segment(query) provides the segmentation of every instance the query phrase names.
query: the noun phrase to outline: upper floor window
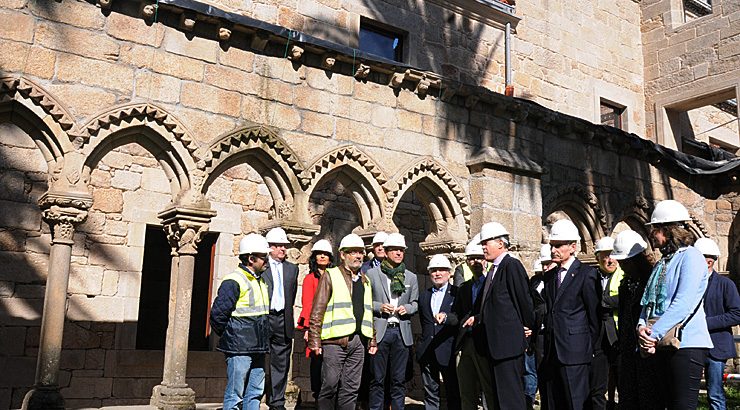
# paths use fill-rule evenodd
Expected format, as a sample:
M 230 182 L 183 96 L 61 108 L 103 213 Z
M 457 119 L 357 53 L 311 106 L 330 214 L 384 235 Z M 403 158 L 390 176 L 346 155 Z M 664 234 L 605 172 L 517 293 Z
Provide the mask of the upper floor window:
M 620 129 L 624 129 L 624 123 L 623 118 L 625 111 L 625 107 L 619 106 L 615 104 L 605 101 L 601 99 L 600 106 L 601 124 L 611 126 Z
M 403 61 L 403 49 L 405 34 L 399 30 L 377 22 L 362 18 L 360 22 L 359 43 L 360 50 L 383 57 L 390 60 L 399 61 Z
M 712 0 L 683 0 L 684 10 L 684 18 L 686 22 L 690 21 L 703 16 L 708 15 L 712 13 Z

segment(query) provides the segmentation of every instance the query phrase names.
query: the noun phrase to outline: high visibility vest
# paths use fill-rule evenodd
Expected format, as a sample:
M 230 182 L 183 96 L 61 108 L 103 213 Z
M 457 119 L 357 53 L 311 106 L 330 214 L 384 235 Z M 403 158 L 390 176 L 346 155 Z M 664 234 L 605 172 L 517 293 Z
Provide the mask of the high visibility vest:
M 234 310 L 231 315 L 233 317 L 251 317 L 269 314 L 269 297 L 267 287 L 265 283 L 254 276 L 248 271 L 239 268 L 224 277 L 222 281 L 233 280 L 239 284 L 240 294 Z
M 325 274 L 329 274 L 332 284 L 332 293 L 329 299 L 324 316 L 321 335 L 321 340 L 330 339 L 352 335 L 357 329 L 357 323 L 354 313 L 351 295 L 344 278 L 344 275 L 337 266 L 327 269 Z M 364 291 L 363 308 L 363 315 L 361 323 L 361 334 L 368 338 L 372 338 L 373 334 L 372 309 L 372 292 L 369 280 L 363 283 Z
M 612 275 L 609 281 L 609 296 L 617 296 L 619 293 L 618 289 L 622 281 L 624 274 L 623 270 L 619 266 L 616 271 Z M 615 326 L 618 326 L 618 309 L 613 309 L 613 317 L 615 322 Z
M 465 282 L 473 278 L 474 276 L 472 269 L 470 267 L 467 262 L 463 262 L 462 264 L 463 268 L 463 282 Z M 490 267 L 490 263 L 486 260 L 483 264 L 483 273 L 487 272 L 488 268 Z

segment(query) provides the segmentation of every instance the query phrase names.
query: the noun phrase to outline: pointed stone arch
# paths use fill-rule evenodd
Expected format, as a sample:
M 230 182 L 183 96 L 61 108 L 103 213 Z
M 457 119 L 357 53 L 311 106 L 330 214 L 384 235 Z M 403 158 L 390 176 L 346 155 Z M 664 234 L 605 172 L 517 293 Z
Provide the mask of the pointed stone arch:
M 635 231 L 645 238 L 648 239 L 648 230 L 646 226 L 650 219 L 651 202 L 643 196 L 638 196 L 633 203 L 623 209 L 620 215 L 614 219 L 614 223 L 610 230 L 613 232 L 621 222 L 622 223 L 626 224 L 630 229 Z
M 388 218 L 392 217 L 405 193 L 413 189 L 425 205 L 426 210 L 432 222 L 433 227 L 432 232 L 425 242 L 429 243 L 442 241 L 446 243 L 452 241 L 459 241 L 464 245 L 467 239 L 467 231 L 469 227 L 471 211 L 467 196 L 453 175 L 443 166 L 431 157 L 425 157 L 413 163 L 406 169 L 398 173 L 394 180 L 396 188 L 388 194 L 389 205 Z
M 599 239 L 605 236 L 610 229 L 607 220 L 607 216 L 600 204 L 598 197 L 592 192 L 579 185 L 571 185 L 555 191 L 548 195 L 543 203 L 543 222 L 547 225 L 549 216 L 559 211 L 564 213 L 574 222 L 582 236 L 581 252 L 588 256 L 593 255 L 594 244 Z
M 119 146 L 134 142 L 145 148 L 157 159 L 171 183 L 173 196 L 177 196 L 187 191 L 194 185 L 193 180 L 196 175 L 196 163 L 194 155 L 199 146 L 185 127 L 173 116 L 163 109 L 152 104 L 144 103 L 142 104 L 128 104 L 114 108 L 94 117 L 84 127 L 87 137 L 79 149 L 83 159 L 79 172 L 84 183 L 89 181 L 90 172 L 107 153 Z
M 224 170 L 241 163 L 247 163 L 261 175 L 270 192 L 274 204 L 274 208 L 269 219 L 282 219 L 291 218 L 295 209 L 295 196 L 301 194 L 301 186 L 298 175 L 304 170 L 304 166 L 295 153 L 277 134 L 274 130 L 264 126 L 258 125 L 239 128 L 216 138 L 213 142 L 199 150 L 196 154 L 199 159 L 197 166 L 204 174 L 204 180 L 198 188 L 204 195 L 212 183 Z
M 73 141 L 80 136 L 76 131 L 74 119 L 66 107 L 45 89 L 31 80 L 24 77 L 7 77 L 0 77 L 0 121 L 14 123 L 22 129 L 33 138 L 50 166 L 50 170 L 57 168 L 56 163 L 60 162 L 64 155 L 74 149 Z
M 384 229 L 386 194 L 390 189 L 388 177 L 382 169 L 368 156 L 360 149 L 352 145 L 345 145 L 332 150 L 316 160 L 301 173 L 301 181 L 307 194 L 306 200 L 325 178 L 330 175 L 335 175 L 351 193 L 358 207 L 362 221 L 359 231 L 371 229 L 375 230 Z M 308 201 L 304 205 L 308 207 Z

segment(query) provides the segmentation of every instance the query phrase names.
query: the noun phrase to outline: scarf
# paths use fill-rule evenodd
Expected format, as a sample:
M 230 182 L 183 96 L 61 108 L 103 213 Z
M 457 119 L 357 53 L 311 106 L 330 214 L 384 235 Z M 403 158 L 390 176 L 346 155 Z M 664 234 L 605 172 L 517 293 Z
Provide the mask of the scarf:
M 395 268 L 391 265 L 388 259 L 386 259 L 381 262 L 380 267 L 382 272 L 389 278 L 391 282 L 390 287 L 391 293 L 398 295 L 404 293 L 405 289 L 405 264 L 402 262 Z
M 647 318 L 660 316 L 665 312 L 667 296 L 666 276 L 667 265 L 676 253 L 671 253 L 662 257 L 656 264 L 653 269 L 650 277 L 647 282 L 641 301 L 640 305 L 647 307 Z

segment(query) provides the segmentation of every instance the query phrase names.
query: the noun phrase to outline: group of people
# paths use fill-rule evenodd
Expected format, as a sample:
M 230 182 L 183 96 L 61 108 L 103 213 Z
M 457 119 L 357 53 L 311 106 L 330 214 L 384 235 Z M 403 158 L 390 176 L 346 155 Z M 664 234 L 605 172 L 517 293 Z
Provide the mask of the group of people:
M 359 400 L 370 409 L 403 409 L 412 350 L 420 367 L 427 409 L 440 408 L 440 385 L 445 387 L 447 409 L 532 409 L 538 388 L 543 409 L 603 409 L 615 406 L 627 409 L 685 409 L 696 408 L 700 381 L 704 372 L 711 408 L 724 408 L 722 376 L 726 359 L 736 356 L 731 327 L 740 323 L 740 297 L 733 282 L 712 270 L 719 255 L 718 245 L 705 237 L 695 242 L 685 223 L 690 220 L 687 209 L 674 200 L 659 201 L 649 224 L 649 239 L 662 256 L 656 261 L 643 237 L 629 229 L 596 242 L 597 269 L 581 262 L 576 258 L 581 234 L 568 218 L 553 223 L 530 278 L 521 261 L 509 252 L 511 234 L 498 222 L 487 222 L 465 248 L 465 261 L 455 268 L 444 255 L 433 255 L 427 267 L 432 286 L 420 292 L 418 278 L 403 264 L 407 244 L 402 234 L 378 232 L 372 240 L 372 258 L 366 261 L 365 244 L 356 233 L 342 238 L 336 255 L 327 240 L 314 242 L 302 291 L 302 310 L 295 326 L 303 335 L 310 364 L 311 387 L 318 409 L 356 409 Z M 269 353 L 270 381 L 266 400 L 270 408 L 284 408 L 286 383 L 294 331 L 292 310 L 297 288 L 298 267 L 284 259 L 288 237 L 277 227 L 263 236 L 249 233 L 239 242 L 239 267 L 223 279 L 211 311 L 211 325 L 220 338 L 217 349 L 225 353 L 228 379 L 223 409 L 258 409 L 265 389 L 265 361 Z M 423 332 L 415 347 L 411 321 L 417 314 Z

